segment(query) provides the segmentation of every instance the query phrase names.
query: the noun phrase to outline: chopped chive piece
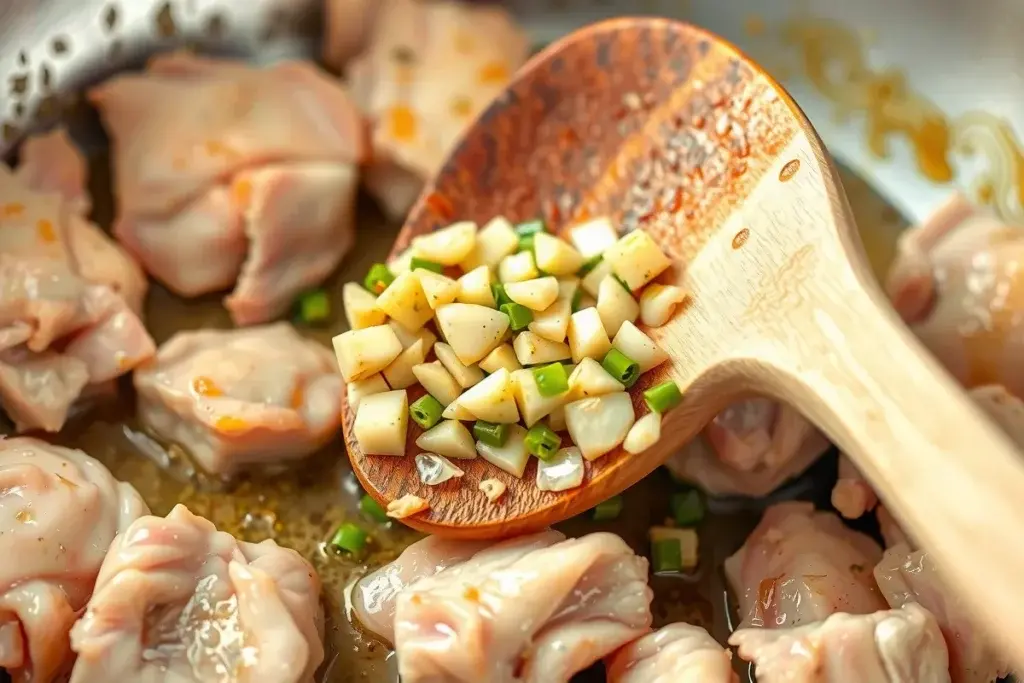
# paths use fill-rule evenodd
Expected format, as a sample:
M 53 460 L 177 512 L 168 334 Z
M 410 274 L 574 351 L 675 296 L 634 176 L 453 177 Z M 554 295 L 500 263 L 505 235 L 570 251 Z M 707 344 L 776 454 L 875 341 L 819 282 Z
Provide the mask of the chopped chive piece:
M 429 260 L 413 257 L 410 263 L 410 270 L 414 271 L 419 268 L 429 270 L 439 274 L 443 273 L 444 267 L 440 264 Z
M 671 499 L 671 507 L 674 519 L 677 525 L 684 527 L 696 525 L 704 518 L 704 507 L 698 490 L 691 490 L 674 494 Z
M 386 265 L 382 263 L 375 263 L 369 270 L 363 282 L 364 288 L 373 293 L 379 295 L 394 281 L 395 277 Z
M 577 288 L 572 298 L 571 305 L 571 309 L 572 313 L 578 312 L 580 310 L 580 306 L 582 299 L 583 293 L 581 289 Z
M 500 306 L 500 311 L 509 317 L 510 326 L 513 331 L 519 331 L 525 329 L 533 320 L 533 314 L 528 308 L 520 304 L 512 302 L 504 304 Z
M 623 507 L 623 500 L 621 495 L 617 495 L 600 503 L 594 507 L 592 516 L 594 521 L 609 521 L 618 518 L 622 511 Z
M 312 324 L 323 322 L 329 319 L 331 311 L 330 301 L 326 292 L 322 290 L 315 290 L 306 293 L 301 296 L 299 300 L 299 316 L 303 323 Z
M 613 347 L 606 355 L 602 361 L 602 367 L 610 374 L 627 388 L 632 387 L 639 377 L 639 367 L 637 363 L 621 352 Z
M 683 569 L 682 554 L 682 550 L 680 540 L 676 538 L 659 539 L 652 542 L 652 559 L 653 569 L 655 573 L 666 572 L 678 572 Z
M 520 223 L 515 226 L 515 232 L 520 236 L 531 236 L 539 232 L 546 232 L 546 225 L 542 219 L 535 219 Z
M 504 305 L 513 303 L 505 291 L 503 284 L 497 283 L 491 283 L 491 290 L 495 302 L 496 307 L 500 309 Z
M 517 252 L 530 251 L 534 248 L 534 234 L 528 234 L 526 235 L 520 235 L 518 245 Z
M 596 254 L 586 261 L 580 268 L 577 274 L 577 276 L 582 278 L 591 272 L 603 259 L 603 254 Z
M 359 503 L 359 508 L 361 512 L 375 521 L 381 523 L 386 523 L 390 522 L 390 518 L 386 514 L 385 510 L 368 494 L 364 494 Z
M 478 420 L 473 424 L 473 435 L 476 440 L 497 448 L 503 446 L 507 440 L 509 428 L 507 424 L 496 424 Z
M 556 396 L 568 390 L 568 378 L 565 366 L 560 363 L 556 362 L 545 366 L 532 368 L 532 371 L 538 390 L 541 396 L 550 397 Z
M 560 447 L 561 441 L 559 436 L 545 424 L 539 423 L 529 429 L 525 438 L 525 444 L 528 452 L 536 456 L 540 459 L 546 461 L 553 457 Z
M 647 390 L 643 393 L 644 399 L 649 408 L 653 411 L 659 413 L 665 413 L 678 405 L 683 399 L 676 382 L 669 380 Z
M 410 405 L 409 409 L 412 419 L 425 430 L 430 428 L 437 424 L 440 420 L 445 407 L 435 398 L 431 395 L 427 394 L 418 399 Z
M 344 523 L 335 532 L 330 542 L 330 546 L 340 552 L 345 552 L 355 555 L 359 555 L 366 547 L 368 536 L 367 532 L 354 524 L 348 523 Z
M 632 291 L 623 279 L 616 274 L 612 273 L 613 277 L 626 291 L 632 295 Z

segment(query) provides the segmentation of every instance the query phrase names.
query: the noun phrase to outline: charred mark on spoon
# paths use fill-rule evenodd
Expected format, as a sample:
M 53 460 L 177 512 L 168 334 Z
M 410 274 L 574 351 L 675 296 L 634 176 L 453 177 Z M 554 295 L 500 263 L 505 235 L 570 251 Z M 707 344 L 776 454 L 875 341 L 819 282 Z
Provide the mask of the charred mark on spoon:
M 779 174 L 779 180 L 782 182 L 786 182 L 793 178 L 800 168 L 800 163 L 799 159 L 793 159 L 784 165 Z
M 749 228 L 743 228 L 732 238 L 732 248 L 735 250 L 743 246 L 747 241 L 750 235 L 750 231 Z

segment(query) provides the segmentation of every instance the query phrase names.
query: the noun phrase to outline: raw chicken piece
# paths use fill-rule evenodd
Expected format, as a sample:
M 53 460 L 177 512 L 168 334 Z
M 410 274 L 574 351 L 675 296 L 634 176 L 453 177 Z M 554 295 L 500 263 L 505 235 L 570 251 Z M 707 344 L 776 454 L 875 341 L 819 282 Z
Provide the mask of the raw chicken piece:
M 892 607 L 902 607 L 918 603 L 935 616 L 949 651 L 949 669 L 953 683 L 989 683 L 1009 673 L 1009 660 L 1000 654 L 999 650 L 990 646 L 985 637 L 973 627 L 956 593 L 946 588 L 931 557 L 923 551 L 913 551 L 906 545 L 900 544 L 888 549 L 873 571 L 878 585 Z
M 758 683 L 949 683 L 947 648 L 934 615 L 912 602 L 904 608 L 861 615 L 833 614 L 823 621 L 798 627 L 777 629 L 747 628 L 733 633 L 728 642 L 736 647 L 741 658 L 754 663 Z
M 918 337 L 965 387 L 971 388 L 986 384 L 1003 384 L 1013 395 L 1024 396 L 1024 314 L 1024 226 L 1008 226 L 985 209 L 975 207 L 958 193 L 921 225 L 906 232 L 900 238 L 896 260 L 887 278 L 887 289 L 896 309 Z
M 392 218 L 403 217 L 420 192 L 424 179 L 435 174 L 467 126 L 499 93 L 528 56 L 528 43 L 525 35 L 505 10 L 492 6 L 476 6 L 470 2 L 406 0 L 379 0 L 367 22 L 367 10 L 361 10 L 358 2 L 335 1 L 329 10 L 326 52 L 332 59 L 351 50 L 353 31 L 359 20 L 337 19 L 347 11 L 371 25 L 368 46 L 347 68 L 354 98 L 373 123 L 374 162 L 367 173 L 366 184 Z
M 91 595 L 107 548 L 134 520 L 150 512 L 131 484 L 118 482 L 102 464 L 80 451 L 54 446 L 30 437 L 0 439 L 0 555 L 6 559 L 0 563 L 0 671 L 7 671 L 15 683 L 48 683 L 67 670 L 71 654 L 68 632 Z
M 323 660 L 322 615 L 319 603 L 320 580 L 311 566 L 297 553 L 268 540 L 258 544 L 240 542 L 179 504 L 164 518 L 148 516 L 138 520 L 115 540 L 102 566 L 93 597 L 71 633 L 72 649 L 78 654 L 70 683 L 232 683 L 270 681 L 277 683 L 314 683 L 314 672 Z
M 378 632 L 387 637 L 388 602 L 396 589 L 393 634 L 402 683 L 422 683 L 426 681 L 467 682 L 565 683 L 576 673 L 649 630 L 651 619 L 646 559 L 636 556 L 619 537 L 604 532 L 567 540 L 560 532 L 547 531 L 491 545 L 424 540 L 410 548 L 389 569 L 370 578 L 371 589 L 357 589 L 356 602 L 361 620 L 370 627 L 385 622 Z
M 0 402 L 20 431 L 39 429 L 55 432 L 62 428 L 74 403 L 150 358 L 156 349 L 138 316 L 146 290 L 146 279 L 135 262 L 84 216 L 90 204 L 85 187 L 85 162 L 62 130 L 26 141 L 21 150 L 21 165 L 16 173 L 0 164 Z
M 683 623 L 675 623 L 639 638 L 617 652 L 608 662 L 608 683 L 738 683 L 738 678 L 732 667 L 730 651 L 719 644 L 703 628 Z
M 286 311 L 298 294 L 317 285 L 335 269 L 353 243 L 357 166 L 367 155 L 364 125 L 344 88 L 308 63 L 290 62 L 263 69 L 179 53 L 154 58 L 145 73 L 120 75 L 89 92 L 112 137 L 118 214 L 113 233 L 140 259 L 148 271 L 178 294 L 191 297 L 237 285 L 224 302 L 238 326 L 267 322 Z
M 255 463 L 274 463 L 306 457 L 333 438 L 340 424 L 340 405 L 344 387 L 332 353 L 314 341 L 303 339 L 287 322 L 238 330 L 206 330 L 178 333 L 160 347 L 153 362 L 139 368 L 134 377 L 141 421 L 158 436 L 182 446 L 210 473 L 229 476 Z
M 744 618 L 741 627 L 779 628 L 820 621 L 837 612 L 868 614 L 887 607 L 870 572 L 881 558 L 881 550 L 871 538 L 850 529 L 833 513 L 815 510 L 811 503 L 787 502 L 769 506 L 760 522 L 740 550 L 725 561 L 726 576 L 738 600 Z
M 737 494 L 754 497 L 767 495 L 788 480 L 802 473 L 828 448 L 828 440 L 794 409 L 765 398 L 755 398 L 737 403 L 719 414 L 699 437 L 665 463 L 678 478 L 695 483 L 710 493 L 717 495 Z

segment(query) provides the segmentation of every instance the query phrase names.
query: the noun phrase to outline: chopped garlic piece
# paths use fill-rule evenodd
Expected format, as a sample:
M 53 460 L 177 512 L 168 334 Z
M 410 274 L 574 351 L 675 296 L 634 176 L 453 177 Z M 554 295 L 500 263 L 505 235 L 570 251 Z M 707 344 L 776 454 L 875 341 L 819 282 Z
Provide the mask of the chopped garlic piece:
M 530 455 L 526 448 L 525 441 L 527 430 L 517 424 L 511 424 L 509 428 L 506 442 L 500 447 L 492 446 L 481 441 L 476 442 L 476 449 L 480 456 L 497 467 L 518 478 L 522 478 Z
M 562 432 L 567 430 L 565 419 L 564 405 L 557 407 L 551 411 L 547 418 L 547 423 L 550 429 L 556 432 Z
M 429 348 L 425 347 L 423 339 L 419 339 L 406 349 L 390 364 L 382 372 L 383 376 L 392 389 L 404 389 L 416 383 L 417 379 L 413 371 L 414 367 L 424 362 Z
M 522 368 L 516 357 L 514 350 L 510 344 L 505 343 L 493 350 L 490 354 L 480 361 L 479 366 L 483 371 L 490 373 L 495 373 L 499 368 L 504 368 L 511 372 Z
M 518 237 L 511 223 L 505 217 L 494 217 L 483 229 L 478 232 L 474 249 L 470 252 L 460 265 L 463 270 L 468 272 L 482 265 L 492 268 L 496 268 L 503 258 L 516 252 L 518 245 Z
M 623 442 L 623 447 L 628 453 L 638 454 L 652 447 L 660 439 L 661 429 L 661 415 L 655 412 L 651 412 L 636 421 L 627 434 Z
M 581 284 L 585 292 L 596 299 L 599 293 L 599 288 L 601 283 L 608 275 L 612 274 L 611 265 L 607 260 L 602 260 L 583 277 Z
M 543 338 L 529 331 L 524 331 L 517 335 L 513 341 L 513 348 L 520 364 L 525 366 L 549 363 L 571 358 L 570 346 L 561 342 L 554 342 Z
M 434 453 L 423 453 L 415 456 L 415 463 L 421 482 L 426 485 L 432 486 L 441 484 L 454 478 L 462 478 L 464 472 L 442 456 Z
M 433 311 L 430 307 L 420 283 L 420 279 L 413 273 L 407 272 L 399 275 L 377 298 L 377 306 L 390 317 L 412 332 L 418 331 L 433 315 Z
M 438 359 L 462 388 L 469 388 L 484 379 L 484 373 L 475 365 L 465 365 L 459 360 L 451 346 L 441 341 L 434 344 L 434 351 Z
M 384 369 L 404 351 L 402 345 L 391 328 L 385 324 L 357 330 L 351 330 L 334 337 L 332 341 L 343 379 L 347 382 L 363 379 Z
M 508 316 L 496 310 L 479 305 L 455 303 L 440 307 L 436 312 L 437 320 L 446 340 L 462 363 L 468 365 L 476 363 L 502 342 L 510 324 Z
M 387 316 L 377 305 L 377 297 L 359 285 L 351 282 L 344 285 L 342 290 L 343 306 L 350 329 L 356 330 L 386 324 Z
M 412 370 L 414 377 L 426 390 L 431 395 L 446 407 L 458 398 L 461 393 L 460 385 L 439 360 L 428 363 L 424 363 L 414 366 Z
M 539 490 L 556 492 L 568 490 L 580 486 L 584 478 L 585 468 L 580 449 L 575 447 L 561 448 L 549 461 L 538 460 L 536 483 Z
M 534 234 L 534 245 L 533 250 L 537 268 L 547 273 L 558 276 L 575 274 L 583 264 L 584 259 L 580 252 L 566 242 L 555 236 L 544 232 Z
M 619 276 L 631 290 L 635 291 L 655 278 L 672 265 L 672 263 L 649 234 L 641 230 L 634 230 L 621 238 L 604 253 L 604 260 L 611 265 L 612 272 Z
M 606 332 L 610 338 L 615 336 L 624 321 L 634 322 L 640 314 L 640 306 L 630 293 L 610 274 L 602 282 L 599 287 L 596 307 Z
M 610 349 L 612 345 L 597 309 L 592 307 L 579 310 L 571 316 L 567 330 L 568 344 L 573 361 L 579 363 L 585 358 L 602 359 Z
M 668 360 L 668 354 L 649 337 L 641 331 L 631 322 L 623 323 L 612 342 L 612 346 L 637 363 L 641 373 L 646 372 Z
M 489 502 L 495 502 L 504 494 L 507 488 L 505 484 L 498 479 L 490 478 L 480 482 L 478 490 L 482 491 Z
M 555 277 L 548 276 L 519 282 L 512 282 L 505 285 L 505 291 L 510 300 L 534 311 L 543 311 L 556 301 L 559 294 L 559 283 Z
M 470 412 L 460 405 L 457 400 L 447 406 L 443 412 L 442 417 L 449 420 L 474 421 L 476 420 L 475 416 Z
M 611 451 L 622 443 L 635 420 L 635 415 L 630 395 L 626 392 L 619 392 L 568 403 L 565 407 L 565 417 L 568 431 L 572 440 L 587 460 L 593 460 Z
M 640 316 L 643 323 L 650 327 L 658 327 L 663 325 L 671 318 L 678 306 L 686 300 L 687 294 L 681 287 L 664 285 L 653 283 L 645 288 L 640 297 Z
M 455 459 L 472 459 L 476 457 L 475 443 L 471 433 L 461 422 L 446 418 L 429 430 L 421 434 L 416 441 L 416 445 L 425 450 Z
M 528 369 L 522 369 L 511 373 L 514 394 L 519 411 L 524 423 L 528 427 L 532 427 L 535 423 L 566 403 L 569 398 L 569 390 L 553 396 L 543 396 L 538 388 L 532 370 Z
M 477 225 L 471 221 L 461 221 L 431 233 L 413 239 L 412 247 L 414 256 L 432 261 L 447 266 L 453 266 L 464 260 L 473 250 L 476 244 L 476 237 Z
M 533 255 L 529 250 L 506 256 L 500 263 L 498 269 L 498 276 L 500 281 L 504 283 L 524 281 L 539 277 L 539 272 L 534 261 Z
M 412 494 L 407 494 L 396 500 L 388 503 L 386 510 L 387 517 L 398 519 L 403 519 L 419 513 L 429 509 L 429 505 L 426 500 Z
M 468 272 L 458 279 L 459 290 L 456 298 L 458 302 L 495 308 L 495 303 L 491 289 L 492 277 L 490 269 L 485 264 Z
M 388 385 L 381 374 L 377 373 L 370 376 L 364 379 L 346 383 L 347 397 L 350 410 L 357 411 L 360 402 L 363 397 L 370 395 L 389 391 L 390 389 Z
M 414 255 L 412 247 L 408 248 L 398 256 L 387 264 L 390 271 L 396 276 L 411 271 L 411 261 Z
M 571 242 L 580 253 L 584 259 L 589 259 L 603 252 L 615 244 L 619 237 L 617 232 L 607 217 L 599 217 L 569 228 L 568 231 Z
M 568 379 L 569 389 L 569 400 L 575 400 L 612 393 L 625 391 L 624 385 L 609 374 L 597 360 L 588 357 L 583 359 L 570 375 Z
M 458 400 L 459 405 L 469 411 L 479 420 L 500 424 L 509 424 L 519 422 L 519 417 L 509 371 L 504 368 L 500 368 L 496 371 L 462 394 Z
M 361 451 L 367 455 L 385 455 L 400 456 L 405 455 L 408 418 L 408 402 L 406 390 L 395 390 L 364 396 L 360 402 L 353 427 L 354 435 Z
M 423 268 L 419 268 L 413 272 L 420 279 L 420 284 L 430 308 L 435 310 L 442 305 L 454 302 L 459 291 L 459 284 L 454 280 L 444 275 Z

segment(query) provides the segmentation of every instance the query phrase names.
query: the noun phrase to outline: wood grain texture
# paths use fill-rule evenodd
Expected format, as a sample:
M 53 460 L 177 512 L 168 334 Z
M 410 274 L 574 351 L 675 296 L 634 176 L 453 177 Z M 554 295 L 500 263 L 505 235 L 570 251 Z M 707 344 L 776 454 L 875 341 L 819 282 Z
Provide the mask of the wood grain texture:
M 690 305 L 665 326 L 647 332 L 667 350 L 673 362 L 644 377 L 632 391 L 638 415 L 644 412 L 639 392 L 670 375 L 684 391 L 683 404 L 665 417 L 661 442 L 638 457 L 618 451 L 589 464 L 583 488 L 558 494 L 537 491 L 533 463 L 520 481 L 479 460 L 458 463 L 467 472 L 463 480 L 436 487 L 420 485 L 413 462 L 417 429 L 411 430 L 407 457 L 366 456 L 357 451 L 348 414 L 344 430 L 354 469 L 366 489 L 382 504 L 411 492 L 430 501 L 431 511 L 404 521 L 420 530 L 465 538 L 499 537 L 535 530 L 583 511 L 641 479 L 698 432 L 722 407 L 753 392 L 789 401 L 825 431 L 855 461 L 905 528 L 932 554 L 985 628 L 1024 666 L 1024 612 L 1002 607 L 1019 596 L 1024 553 L 1017 539 L 1024 521 L 1024 466 L 1020 452 L 983 415 L 897 319 L 872 277 L 836 172 L 813 129 L 786 93 L 730 46 L 693 27 L 660 19 L 625 19 L 600 24 L 568 37 L 531 61 L 505 95 L 482 116 L 413 211 L 395 247 L 404 250 L 412 237 L 461 218 L 484 222 L 499 213 L 518 221 L 543 214 L 555 229 L 587 216 L 608 215 L 624 230 L 647 229 L 677 262 L 669 277 L 694 293 Z M 502 479 L 510 488 L 499 504 L 489 504 L 476 487 L 487 476 Z

